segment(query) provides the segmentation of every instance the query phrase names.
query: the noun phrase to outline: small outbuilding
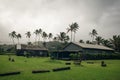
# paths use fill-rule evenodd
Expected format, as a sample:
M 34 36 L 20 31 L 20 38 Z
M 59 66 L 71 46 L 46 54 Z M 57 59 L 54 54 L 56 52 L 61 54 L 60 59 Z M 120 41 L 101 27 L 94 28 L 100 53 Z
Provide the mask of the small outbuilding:
M 47 57 L 48 55 L 48 49 L 47 49 L 44 47 L 42 47 L 34 45 L 28 45 L 18 44 L 16 47 L 16 53 L 19 57 L 20 56 L 28 54 L 30 56 L 38 56 Z

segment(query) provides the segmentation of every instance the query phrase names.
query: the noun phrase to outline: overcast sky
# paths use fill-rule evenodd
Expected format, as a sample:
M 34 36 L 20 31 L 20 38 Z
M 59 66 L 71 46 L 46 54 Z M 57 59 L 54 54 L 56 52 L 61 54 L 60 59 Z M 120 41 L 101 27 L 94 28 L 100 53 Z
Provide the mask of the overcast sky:
M 79 41 L 80 39 L 87 40 L 91 40 L 91 38 L 88 33 L 92 31 L 92 29 L 96 29 L 99 35 L 103 37 L 104 38 L 110 38 L 114 35 L 116 35 L 120 34 L 120 0 L 0 0 L 0 43 L 10 43 L 11 41 L 8 35 L 8 33 L 12 32 L 14 29 L 17 33 L 21 33 L 22 35 L 22 37 L 21 42 L 23 43 L 27 41 L 25 34 L 27 31 L 31 31 L 33 35 L 33 31 L 36 29 L 42 28 L 45 32 L 50 33 L 50 32 L 54 34 L 54 36 L 60 32 L 66 31 L 66 29 L 72 22 L 76 22 L 78 23 L 80 27 L 76 35 L 76 41 Z M 33 36 L 32 35 L 31 39 L 33 42 L 35 37 Z

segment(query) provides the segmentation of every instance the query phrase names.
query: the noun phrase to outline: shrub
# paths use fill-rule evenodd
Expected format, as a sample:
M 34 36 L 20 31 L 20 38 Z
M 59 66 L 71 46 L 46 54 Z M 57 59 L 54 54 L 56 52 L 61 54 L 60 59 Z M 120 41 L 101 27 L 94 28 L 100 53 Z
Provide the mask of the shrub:
M 120 59 L 120 54 L 116 53 L 118 54 L 114 53 L 110 54 L 106 53 L 100 53 L 102 54 L 98 53 L 100 54 L 84 54 L 84 59 L 89 60 L 94 60 L 107 59 Z
M 94 64 L 94 62 L 86 62 L 89 64 Z
M 64 63 L 67 65 L 71 65 L 71 63 L 69 62 Z
M 101 65 L 102 67 L 106 67 L 107 65 L 103 62 L 105 61 L 101 61 Z

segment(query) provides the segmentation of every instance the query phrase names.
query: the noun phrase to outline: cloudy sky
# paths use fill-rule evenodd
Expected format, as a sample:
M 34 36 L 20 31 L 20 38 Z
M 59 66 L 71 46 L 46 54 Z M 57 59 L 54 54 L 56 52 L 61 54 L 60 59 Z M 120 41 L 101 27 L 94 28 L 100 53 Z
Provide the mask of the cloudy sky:
M 88 33 L 92 31 L 92 29 L 96 29 L 99 35 L 103 37 L 104 38 L 110 38 L 114 35 L 116 35 L 120 34 L 120 0 L 0 0 L 0 43 L 10 43 L 11 41 L 9 37 L 8 38 L 8 33 L 12 32 L 14 29 L 17 33 L 21 33 L 22 35 L 22 37 L 21 42 L 23 43 L 27 41 L 25 34 L 27 31 L 31 31 L 33 35 L 31 39 L 33 42 L 35 37 L 33 31 L 36 29 L 42 28 L 45 32 L 50 33 L 50 32 L 54 34 L 54 36 L 60 32 L 66 31 L 66 29 L 72 22 L 76 22 L 78 23 L 80 27 L 76 35 L 76 41 L 79 41 L 80 39 L 87 40 L 91 40 L 91 38 Z

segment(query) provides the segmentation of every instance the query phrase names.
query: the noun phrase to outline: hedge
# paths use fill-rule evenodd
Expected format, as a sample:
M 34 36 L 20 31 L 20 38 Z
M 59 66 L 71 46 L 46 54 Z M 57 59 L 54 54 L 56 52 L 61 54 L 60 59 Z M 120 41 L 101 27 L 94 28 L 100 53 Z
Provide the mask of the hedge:
M 94 60 L 107 59 L 120 59 L 120 54 L 114 54 L 116 53 L 111 54 L 107 54 L 103 53 L 105 54 L 101 53 L 103 54 L 84 54 L 83 59 L 90 60 Z

